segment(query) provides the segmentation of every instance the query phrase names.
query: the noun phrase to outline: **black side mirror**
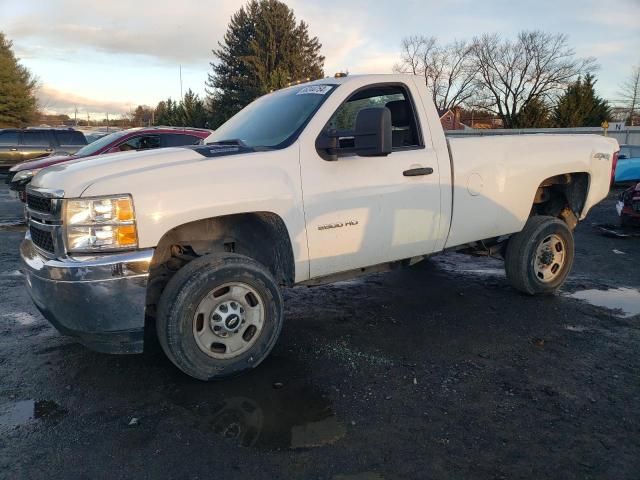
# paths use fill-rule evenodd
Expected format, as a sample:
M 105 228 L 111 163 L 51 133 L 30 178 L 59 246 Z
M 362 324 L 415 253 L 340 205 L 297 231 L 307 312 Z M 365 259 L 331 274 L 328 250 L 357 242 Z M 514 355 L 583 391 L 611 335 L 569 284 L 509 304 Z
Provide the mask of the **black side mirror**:
M 355 131 L 354 135 L 355 139 L 355 153 L 360 156 L 384 156 L 389 155 L 392 151 L 392 132 L 391 113 L 389 109 L 385 107 L 377 107 L 373 108 L 366 108 L 359 111 L 356 120 Z

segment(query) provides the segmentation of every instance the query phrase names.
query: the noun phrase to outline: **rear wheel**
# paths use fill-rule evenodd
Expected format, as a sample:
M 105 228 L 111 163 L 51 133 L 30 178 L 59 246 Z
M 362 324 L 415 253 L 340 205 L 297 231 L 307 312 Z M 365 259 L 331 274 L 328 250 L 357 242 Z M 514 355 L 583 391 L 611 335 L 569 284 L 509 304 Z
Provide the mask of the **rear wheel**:
M 522 231 L 512 236 L 507 246 L 505 261 L 505 267 L 508 279 L 513 287 L 520 291 L 531 295 L 553 293 L 564 283 L 572 268 L 574 257 L 574 241 L 572 232 L 564 222 L 554 217 L 544 216 L 530 217 Z
M 283 324 L 283 302 L 278 286 L 266 268 L 248 257 L 234 254 L 225 254 L 217 256 L 205 256 L 193 261 L 179 271 L 168 284 L 161 297 L 158 307 L 157 331 L 160 344 L 170 360 L 184 372 L 198 379 L 211 380 L 236 375 L 254 367 L 264 360 L 275 344 Z

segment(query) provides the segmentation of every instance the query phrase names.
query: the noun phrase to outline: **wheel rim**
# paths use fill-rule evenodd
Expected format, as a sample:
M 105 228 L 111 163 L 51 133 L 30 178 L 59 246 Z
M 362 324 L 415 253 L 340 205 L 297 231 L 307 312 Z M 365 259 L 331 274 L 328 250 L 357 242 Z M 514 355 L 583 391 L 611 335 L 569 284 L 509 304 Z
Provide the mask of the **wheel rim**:
M 234 282 L 225 284 L 215 288 L 206 295 L 199 304 L 193 319 L 193 332 L 194 338 L 200 350 L 209 356 L 218 359 L 228 359 L 241 355 L 250 349 L 259 337 L 264 325 L 264 304 L 262 299 L 255 289 L 244 283 Z
M 564 240 L 555 233 L 544 238 L 537 248 L 536 256 L 534 262 L 535 273 L 538 280 L 544 283 L 548 283 L 553 281 L 562 274 L 566 259 L 566 246 Z

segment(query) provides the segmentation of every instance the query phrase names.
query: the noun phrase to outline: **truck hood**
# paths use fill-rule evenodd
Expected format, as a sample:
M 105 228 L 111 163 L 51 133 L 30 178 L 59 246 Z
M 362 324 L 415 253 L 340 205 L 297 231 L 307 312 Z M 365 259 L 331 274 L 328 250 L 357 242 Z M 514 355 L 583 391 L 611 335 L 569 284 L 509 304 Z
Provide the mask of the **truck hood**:
M 11 172 L 18 172 L 26 170 L 30 170 L 41 169 L 52 165 L 77 159 L 82 157 L 77 156 L 73 155 L 56 155 L 54 156 L 50 156 L 34 160 L 19 163 L 10 169 Z
M 146 173 L 171 165 L 184 164 L 201 161 L 208 159 L 192 149 L 186 148 L 168 148 L 160 150 L 125 152 L 81 158 L 52 166 L 41 171 L 34 177 L 31 183 L 31 187 L 48 189 L 63 190 L 65 197 L 79 197 L 91 185 L 104 179 L 116 177 L 125 177 L 132 172 Z

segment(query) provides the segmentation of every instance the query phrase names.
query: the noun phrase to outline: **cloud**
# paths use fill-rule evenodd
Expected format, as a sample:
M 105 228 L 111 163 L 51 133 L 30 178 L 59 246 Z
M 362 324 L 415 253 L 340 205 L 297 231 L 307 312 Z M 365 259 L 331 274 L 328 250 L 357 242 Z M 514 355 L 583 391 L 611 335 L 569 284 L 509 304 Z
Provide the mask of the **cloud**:
M 21 52 L 25 51 L 28 55 L 51 48 L 58 52 L 64 51 L 68 54 L 76 55 L 86 50 L 121 55 L 142 55 L 168 62 L 188 64 L 206 62 L 212 59 L 211 50 L 223 36 L 229 18 L 238 7 L 238 2 L 230 0 L 207 1 L 197 0 L 182 0 L 178 2 L 166 0 L 137 0 L 133 2 L 119 2 L 64 0 L 57 2 L 43 2 L 39 0 L 22 0 L 20 11 L 8 21 L 4 28 Z
M 619 41 L 609 41 L 607 42 L 599 42 L 582 46 L 577 51 L 579 55 L 586 56 L 593 56 L 597 57 L 613 55 L 624 51 L 627 46 L 625 42 Z
M 640 29 L 640 3 L 636 0 L 623 0 L 613 3 L 604 3 L 598 0 L 592 0 L 591 4 L 586 4 L 579 9 L 578 18 L 586 22 L 620 28 L 636 29 L 636 38 L 638 38 L 638 29 Z
M 77 107 L 79 117 L 85 117 L 87 112 L 92 116 L 98 115 L 101 119 L 105 114 L 114 115 L 121 115 L 129 112 L 135 104 L 131 102 L 100 100 L 90 98 L 75 94 L 71 92 L 64 91 L 45 84 L 40 87 L 37 94 L 40 108 L 47 113 L 52 113 L 65 114 L 73 116 Z

